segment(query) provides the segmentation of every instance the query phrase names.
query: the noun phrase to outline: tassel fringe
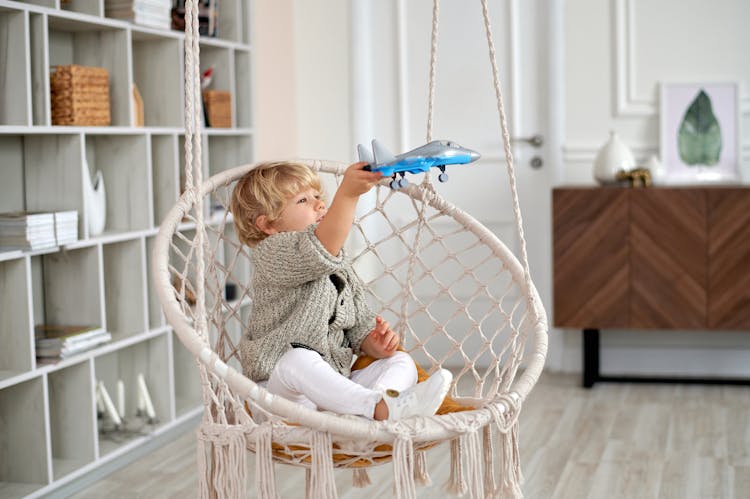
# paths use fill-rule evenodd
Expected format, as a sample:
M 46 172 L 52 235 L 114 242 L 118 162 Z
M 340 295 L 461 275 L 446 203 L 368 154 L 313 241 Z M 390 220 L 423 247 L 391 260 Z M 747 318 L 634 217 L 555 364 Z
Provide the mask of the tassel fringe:
M 235 497 L 244 496 L 246 489 L 246 455 L 244 430 L 240 427 L 229 427 L 222 425 L 218 427 L 209 424 L 198 429 L 198 440 L 197 453 L 200 497 Z M 207 456 L 210 452 L 211 457 L 210 462 Z
M 478 430 L 473 430 L 465 436 L 466 442 L 467 473 L 468 477 L 470 496 L 474 499 L 484 499 L 484 494 L 482 468 L 482 452 Z
M 359 488 L 363 488 L 371 485 L 371 481 L 368 472 L 366 468 L 358 468 L 353 471 L 352 479 L 352 483 L 353 487 Z
M 414 479 L 414 456 L 413 443 L 410 437 L 406 436 L 400 436 L 395 440 L 394 447 L 393 461 L 394 471 L 394 480 L 395 496 L 399 499 L 416 499 L 416 489 Z
M 311 441 L 312 459 L 308 494 L 311 499 L 335 499 L 337 494 L 333 469 L 332 442 L 330 434 L 326 432 L 314 431 Z
M 432 482 L 427 469 L 426 451 L 419 451 L 415 453 L 414 470 L 414 479 L 417 484 L 421 486 L 428 486 L 432 484 Z
M 256 488 L 258 499 L 276 499 L 277 497 L 273 464 L 272 449 L 272 430 L 270 424 L 262 424 L 256 430 Z
M 494 468 L 494 453 L 492 433 L 492 424 L 487 424 L 483 429 L 483 446 L 484 468 L 484 493 L 486 497 L 492 497 L 495 493 L 496 487 Z
M 463 475 L 462 450 L 461 438 L 457 437 L 451 441 L 451 470 L 449 478 L 444 487 L 445 491 L 455 496 L 463 496 L 467 490 L 467 485 Z
M 518 423 L 517 420 L 507 432 L 502 434 L 501 442 L 502 450 L 501 448 L 502 462 L 501 468 L 502 479 L 499 491 L 501 497 L 510 497 L 516 499 L 522 498 L 523 494 L 521 486 L 523 482 L 523 478 L 520 468 L 520 460 L 518 446 Z

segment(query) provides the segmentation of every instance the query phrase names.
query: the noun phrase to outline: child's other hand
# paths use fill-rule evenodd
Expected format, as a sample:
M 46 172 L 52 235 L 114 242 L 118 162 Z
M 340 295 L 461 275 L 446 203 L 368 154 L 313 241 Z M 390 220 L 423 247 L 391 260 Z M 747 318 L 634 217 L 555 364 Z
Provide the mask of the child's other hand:
M 362 346 L 362 350 L 369 355 L 377 359 L 391 356 L 395 353 L 400 343 L 400 339 L 397 334 L 390 329 L 389 323 L 378 316 L 376 319 L 376 324 L 374 328 L 365 339 Z
M 365 162 L 358 162 L 349 166 L 345 171 L 342 182 L 337 192 L 350 197 L 358 197 L 371 189 L 383 178 L 381 172 L 374 172 L 363 170 L 363 167 L 368 164 Z

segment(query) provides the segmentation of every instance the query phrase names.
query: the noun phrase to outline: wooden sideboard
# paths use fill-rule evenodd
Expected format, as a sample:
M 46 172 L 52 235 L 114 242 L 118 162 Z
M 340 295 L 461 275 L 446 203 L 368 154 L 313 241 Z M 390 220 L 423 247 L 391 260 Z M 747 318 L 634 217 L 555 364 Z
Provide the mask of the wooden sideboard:
M 607 328 L 650 329 L 750 330 L 750 189 L 738 187 L 707 187 L 635 189 L 616 187 L 592 187 L 588 188 L 555 188 L 553 196 L 554 326 L 584 329 L 584 386 L 606 378 L 599 376 L 598 355 L 599 330 Z

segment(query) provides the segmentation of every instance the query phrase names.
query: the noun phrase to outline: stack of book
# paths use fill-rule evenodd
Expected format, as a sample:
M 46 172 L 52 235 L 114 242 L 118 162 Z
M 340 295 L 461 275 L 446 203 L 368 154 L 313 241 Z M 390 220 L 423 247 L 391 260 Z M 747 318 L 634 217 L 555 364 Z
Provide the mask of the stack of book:
M 0 213 L 0 250 L 38 250 L 56 247 L 55 222 L 54 213 L 16 212 Z
M 110 333 L 99 327 L 79 326 L 61 326 L 39 325 L 35 327 L 35 338 L 36 356 L 41 358 L 64 359 L 110 341 L 112 337 Z
M 54 213 L 55 225 L 55 233 L 57 245 L 62 245 L 72 243 L 78 240 L 78 212 L 74 210 L 70 211 L 60 211 Z
M 169 30 L 171 26 L 171 0 L 106 0 L 105 5 L 105 14 L 107 17 L 120 19 L 129 21 L 133 23 L 155 28 Z

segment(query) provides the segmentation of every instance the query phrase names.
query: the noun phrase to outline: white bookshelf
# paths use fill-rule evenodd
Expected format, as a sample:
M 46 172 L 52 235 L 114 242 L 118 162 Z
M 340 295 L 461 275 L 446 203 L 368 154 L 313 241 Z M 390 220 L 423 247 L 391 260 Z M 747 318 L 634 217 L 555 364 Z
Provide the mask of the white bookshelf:
M 0 0 L 0 59 L 4 70 L 0 83 L 0 211 L 29 210 L 76 210 L 79 215 L 79 241 L 64 247 L 32 252 L 0 250 L 0 498 L 41 497 L 178 426 L 201 411 L 201 389 L 195 361 L 175 336 L 161 312 L 150 274 L 155 234 L 162 219 L 178 198 L 184 183 L 184 33 L 139 26 L 105 17 L 104 0 Z M 232 98 L 232 128 L 204 130 L 203 159 L 205 176 L 254 160 L 252 60 L 249 1 L 221 0 L 220 5 L 219 37 L 201 40 L 201 69 L 214 66 L 213 89 L 230 91 Z M 109 71 L 111 127 L 53 126 L 51 120 L 49 68 L 67 64 L 104 67 Z M 114 335 L 111 342 L 50 366 L 37 362 L 34 350 L 34 326 L 40 324 L 85 324 L 104 328 Z M 101 380 L 114 398 L 118 379 L 124 381 L 126 416 L 133 419 L 137 403 L 135 387 L 138 374 L 143 374 L 155 406 L 156 422 L 126 436 L 104 431 L 97 415 L 96 384 Z M 88 232 L 83 190 L 86 181 L 101 169 L 107 194 L 107 224 L 103 234 L 92 237 Z M 228 328 L 238 336 L 249 312 L 248 300 L 241 297 L 228 310 Z M 144 127 L 133 127 L 132 84 L 137 85 L 144 104 Z M 188 236 L 195 231 L 190 224 L 184 224 Z M 249 278 L 249 268 L 238 272 Z

